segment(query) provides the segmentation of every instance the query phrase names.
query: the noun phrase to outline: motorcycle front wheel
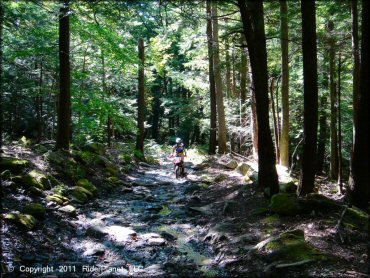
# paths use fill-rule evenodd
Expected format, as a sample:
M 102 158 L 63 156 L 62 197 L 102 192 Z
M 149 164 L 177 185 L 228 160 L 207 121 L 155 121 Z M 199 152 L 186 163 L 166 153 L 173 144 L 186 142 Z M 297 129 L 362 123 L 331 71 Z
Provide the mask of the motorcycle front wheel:
M 177 165 L 176 164 L 175 169 L 176 179 L 179 179 L 181 176 L 181 168 Z

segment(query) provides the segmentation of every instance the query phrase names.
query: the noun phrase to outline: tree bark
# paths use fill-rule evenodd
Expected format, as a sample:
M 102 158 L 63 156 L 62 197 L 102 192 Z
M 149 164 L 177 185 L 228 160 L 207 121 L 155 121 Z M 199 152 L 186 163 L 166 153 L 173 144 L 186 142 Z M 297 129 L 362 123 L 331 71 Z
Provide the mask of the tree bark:
M 226 97 L 231 97 L 232 93 L 231 74 L 231 70 L 230 53 L 230 49 L 228 36 L 225 40 L 225 49 L 226 55 L 225 55 L 226 73 L 226 77 L 225 75 L 226 81 Z M 225 25 L 227 26 L 227 18 L 225 21 Z
M 60 11 L 59 26 L 59 51 L 60 73 L 60 89 L 58 105 L 59 105 L 58 114 L 57 138 L 56 143 L 56 149 L 62 149 L 69 150 L 71 130 L 71 105 L 70 82 L 70 60 L 69 56 L 70 52 L 70 35 L 69 26 L 70 28 L 69 19 L 69 0 L 64 1 Z
M 138 80 L 138 132 L 136 144 L 136 149 L 140 151 L 143 155 L 144 153 L 144 135 L 145 129 L 144 131 L 145 111 L 145 96 L 144 89 L 145 91 L 144 68 L 144 42 L 143 38 L 140 38 L 138 42 L 139 63 Z
M 342 164 L 342 140 L 341 119 L 341 57 L 339 54 L 338 63 L 338 90 L 337 88 L 338 96 L 337 100 L 338 118 L 338 183 L 340 190 L 340 191 L 343 195 L 343 185 Z
M 303 63 L 304 89 L 304 137 L 303 144 L 302 165 L 300 181 L 298 189 L 298 194 L 301 196 L 313 192 L 317 157 L 317 132 L 318 110 L 317 59 L 316 30 L 315 5 L 315 1 L 307 1 L 301 0 L 302 26 L 302 41 Z
M 360 72 L 360 52 L 359 48 L 358 23 L 358 0 L 351 0 L 350 3 L 351 7 L 352 25 L 352 40 L 353 56 L 354 62 L 353 71 L 352 76 L 353 74 L 353 143 L 354 141 L 357 125 L 358 105 L 359 92 Z
M 334 26 L 333 22 L 329 20 L 328 25 L 328 30 L 330 35 L 329 50 L 329 75 L 330 97 L 330 104 L 331 110 L 330 119 L 331 117 L 330 126 L 330 147 L 331 145 L 330 152 L 330 178 L 333 180 L 337 180 L 338 176 L 338 156 L 337 123 L 337 100 L 336 83 L 334 79 L 335 73 L 335 42 L 332 34 Z
M 271 78 L 270 85 L 270 90 L 271 106 L 273 119 L 274 129 L 275 144 L 276 152 L 276 163 L 279 163 L 279 142 L 277 117 L 276 115 L 274 98 L 275 80 L 274 78 Z
M 247 86 L 248 63 L 247 57 L 248 53 L 247 52 L 246 43 L 244 35 L 242 35 L 241 38 L 241 43 L 242 47 L 241 49 L 240 82 L 240 125 L 242 128 L 242 130 L 244 130 L 246 126 L 247 117 L 246 108 Z M 240 137 L 240 142 L 239 140 L 240 148 L 240 152 L 241 154 L 245 154 L 246 149 L 245 142 L 245 136 L 243 136 L 243 132 Z
M 212 14 L 212 10 L 211 1 L 207 1 L 206 5 L 207 21 L 207 35 L 208 49 L 209 71 L 210 97 L 210 108 L 211 112 L 210 119 L 210 133 L 209 150 L 209 154 L 216 154 L 216 145 L 217 119 L 216 97 L 215 82 L 214 78 L 213 55 L 213 49 Z
M 258 178 L 259 184 L 265 187 L 264 192 L 266 196 L 271 196 L 279 191 L 278 179 L 275 164 L 275 156 L 269 121 L 268 81 L 267 63 L 266 40 L 264 28 L 263 5 L 262 1 L 247 1 L 248 8 L 243 0 L 238 0 L 243 26 L 243 30 L 247 41 L 253 77 L 255 93 L 258 123 L 258 169 L 259 167 Z
M 320 100 L 320 121 L 319 119 L 320 130 L 318 143 L 317 160 L 318 160 L 317 167 L 317 174 L 322 174 L 323 172 L 323 168 L 325 157 L 325 151 L 327 132 L 327 122 L 326 124 L 327 118 L 326 111 L 325 111 L 327 103 L 327 99 L 324 95 Z
M 289 167 L 289 149 L 290 145 L 289 136 L 289 80 L 289 39 L 287 7 L 287 0 L 280 0 L 280 20 L 281 24 L 280 31 L 281 38 L 282 60 L 282 85 L 281 90 L 282 94 L 281 99 L 282 97 L 282 127 L 280 145 L 280 164 L 286 167 Z
M 43 112 L 43 98 L 42 94 L 43 94 L 42 90 L 43 74 L 43 62 L 41 58 L 40 67 L 40 73 L 38 82 L 39 90 L 37 97 L 37 109 L 38 127 L 38 141 L 39 143 L 42 139 L 43 127 L 43 118 L 42 120 Z
M 4 126 L 3 123 L 4 119 L 3 112 L 4 114 L 3 107 L 3 79 L 2 75 L 3 71 L 2 65 L 3 57 L 3 16 L 4 18 L 3 4 L 2 0 L 0 0 L 0 153 L 2 153 L 3 139 L 3 135 L 4 129 L 3 131 Z
M 250 72 L 249 77 L 250 75 L 251 91 L 251 124 L 252 140 L 253 146 L 252 150 L 253 156 L 255 160 L 258 160 L 258 125 L 257 112 L 256 101 L 254 84 L 252 72 Z
M 358 122 L 358 126 L 355 134 L 355 138 L 352 163 L 351 168 L 351 173 L 349 181 L 349 195 L 351 203 L 361 208 L 367 208 L 369 201 L 369 185 L 370 181 L 369 176 L 369 125 L 369 111 L 370 71 L 370 61 L 369 56 L 370 52 L 369 29 L 370 8 L 369 1 L 362 1 L 362 29 L 361 52 L 360 83 L 358 110 Z
M 226 153 L 227 149 L 226 142 L 227 142 L 226 138 L 227 132 L 226 127 L 224 107 L 223 98 L 222 86 L 221 71 L 219 53 L 219 44 L 218 29 L 217 6 L 217 1 L 212 1 L 212 15 L 213 31 L 213 53 L 214 71 L 214 75 L 216 91 L 217 112 L 218 120 L 218 153 L 222 154 Z

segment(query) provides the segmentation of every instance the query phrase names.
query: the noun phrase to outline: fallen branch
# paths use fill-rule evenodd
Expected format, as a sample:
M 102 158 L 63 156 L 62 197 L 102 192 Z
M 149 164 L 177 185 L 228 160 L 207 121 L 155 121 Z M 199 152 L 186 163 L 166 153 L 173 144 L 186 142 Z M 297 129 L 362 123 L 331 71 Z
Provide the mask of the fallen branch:
M 313 259 L 308 259 L 304 260 L 292 263 L 280 264 L 276 265 L 275 267 L 276 269 L 280 269 L 290 267 L 300 266 L 314 261 Z

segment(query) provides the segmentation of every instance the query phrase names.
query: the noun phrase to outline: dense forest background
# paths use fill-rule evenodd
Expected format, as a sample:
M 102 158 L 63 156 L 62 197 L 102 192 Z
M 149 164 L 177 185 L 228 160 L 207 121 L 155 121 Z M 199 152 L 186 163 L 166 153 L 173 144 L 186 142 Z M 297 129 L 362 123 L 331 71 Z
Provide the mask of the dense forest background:
M 367 210 L 369 199 L 368 134 L 369 110 L 369 41 L 368 32 L 369 2 L 363 1 L 200 1 L 163 0 L 153 1 L 31 1 L 1 1 L 0 22 L 0 44 L 1 146 L 12 145 L 16 140 L 28 146 L 52 145 L 53 149 L 78 150 L 92 143 L 100 143 L 109 149 L 126 150 L 129 160 L 152 162 L 153 149 L 168 149 L 179 136 L 187 147 L 212 156 L 229 154 L 240 159 L 251 159 L 258 162 L 258 183 L 268 200 L 279 191 L 279 177 L 281 171 L 297 177 L 297 196 L 305 196 L 318 190 L 317 180 L 335 184 L 334 190 L 346 203 Z

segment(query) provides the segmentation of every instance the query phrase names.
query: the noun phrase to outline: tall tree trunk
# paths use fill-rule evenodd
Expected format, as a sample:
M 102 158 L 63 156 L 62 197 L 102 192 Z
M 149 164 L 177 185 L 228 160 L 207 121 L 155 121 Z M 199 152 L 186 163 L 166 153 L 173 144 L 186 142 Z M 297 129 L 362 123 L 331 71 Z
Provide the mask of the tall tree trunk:
M 227 149 L 226 142 L 227 142 L 226 138 L 227 132 L 226 127 L 224 107 L 223 98 L 222 86 L 221 71 L 219 53 L 219 44 L 218 29 L 217 6 L 217 1 L 212 1 L 212 7 L 213 39 L 213 53 L 214 71 L 214 75 L 216 91 L 217 112 L 218 120 L 218 153 L 222 154 L 226 153 Z
M 217 119 L 216 96 L 215 82 L 214 77 L 213 54 L 213 42 L 212 19 L 212 10 L 211 1 L 207 1 L 206 5 L 207 21 L 207 33 L 208 49 L 209 71 L 210 96 L 210 108 L 211 112 L 210 119 L 210 133 L 209 150 L 209 154 L 215 154 L 216 150 L 216 143 Z
M 145 114 L 144 115 L 145 107 L 145 97 L 144 92 L 145 88 L 144 71 L 144 42 L 143 38 L 140 38 L 138 42 L 139 61 L 138 82 L 138 132 L 136 144 L 136 149 L 140 151 L 143 155 L 144 153 L 144 132 L 145 132 L 144 128 Z
M 251 121 L 252 141 L 253 146 L 252 150 L 253 156 L 255 160 L 258 160 L 258 129 L 257 110 L 256 103 L 255 90 L 252 72 L 250 72 L 249 77 L 250 75 L 251 91 Z
M 369 144 L 370 140 L 369 135 L 369 108 L 370 74 L 370 58 L 369 60 L 370 50 L 369 26 L 370 10 L 370 5 L 369 1 L 362 1 L 362 30 L 361 53 L 360 84 L 358 108 L 358 120 L 359 118 L 357 129 L 355 134 L 355 138 L 352 163 L 351 168 L 351 173 L 349 181 L 349 195 L 351 203 L 361 208 L 367 208 L 369 201 L 369 185 L 370 181 L 369 176 Z
M 340 191 L 343 195 L 343 185 L 342 164 L 342 140 L 341 119 L 341 57 L 339 53 L 338 62 L 338 91 L 337 89 L 338 95 L 337 101 L 338 117 L 338 184 L 340 188 Z
M 358 0 L 351 0 L 350 3 L 351 7 L 352 23 L 352 40 L 353 56 L 354 62 L 353 71 L 352 76 L 353 74 L 353 143 L 354 141 L 357 124 L 358 118 L 357 120 L 358 110 L 359 89 L 360 75 L 360 52 L 359 48 L 358 27 Z
M 268 79 L 267 64 L 266 40 L 264 28 L 263 5 L 262 1 L 247 1 L 248 8 L 243 0 L 238 0 L 243 26 L 244 34 L 248 44 L 249 55 L 253 76 L 255 91 L 258 125 L 258 169 L 259 167 L 258 178 L 259 184 L 265 186 L 265 196 L 271 196 L 279 191 L 278 179 L 275 164 L 275 156 L 269 123 Z
M 242 47 L 241 52 L 240 79 L 240 126 L 241 126 L 243 131 L 245 130 L 247 118 L 246 108 L 247 86 L 248 63 L 247 56 L 247 51 L 245 38 L 242 34 L 241 39 L 241 43 Z M 245 153 L 246 149 L 245 143 L 245 139 L 243 135 L 245 133 L 243 132 L 242 132 L 239 143 L 240 145 L 240 153 L 243 154 Z
M 289 76 L 289 40 L 288 25 L 287 4 L 287 0 L 280 0 L 280 20 L 281 24 L 280 31 L 281 40 L 282 58 L 282 85 L 281 89 L 282 95 L 281 97 L 282 101 L 282 128 L 280 144 L 280 164 L 286 167 L 289 167 L 289 149 L 290 145 L 289 136 Z
M 70 139 L 71 131 L 71 105 L 70 82 L 70 68 L 69 51 L 70 47 L 69 16 L 69 0 L 64 1 L 60 11 L 59 26 L 59 50 L 60 72 L 60 89 L 58 105 L 59 105 L 58 114 L 58 124 L 56 146 L 57 149 L 64 149 L 69 150 Z
M 303 146 L 302 165 L 301 176 L 298 190 L 298 194 L 301 196 L 313 192 L 317 157 L 317 133 L 318 109 L 317 58 L 316 31 L 315 1 L 307 1 L 301 0 L 302 26 L 302 40 L 303 62 L 304 90 L 304 135 Z
M 330 152 L 330 178 L 333 180 L 337 180 L 338 176 L 338 156 L 337 123 L 337 100 L 336 83 L 334 79 L 335 75 L 335 43 L 332 32 L 333 32 L 334 25 L 332 21 L 328 21 L 328 30 L 330 34 L 329 51 L 329 70 L 330 102 L 331 112 L 330 117 L 331 115 L 330 130 L 330 147 L 331 145 Z
M 42 120 L 43 112 L 43 98 L 42 94 L 43 94 L 42 90 L 43 74 L 43 62 L 41 58 L 40 67 L 40 73 L 38 82 L 39 90 L 37 97 L 37 109 L 38 127 L 38 141 L 39 143 L 42 139 L 43 127 L 43 118 Z
M 232 96 L 232 92 L 231 75 L 231 69 L 230 52 L 230 48 L 228 36 L 225 40 L 225 49 L 226 55 L 225 55 L 226 73 L 226 77 L 225 75 L 226 81 L 226 95 L 227 97 L 231 97 Z M 227 27 L 227 20 L 225 20 L 225 23 Z
M 320 121 L 319 119 L 320 130 L 318 142 L 317 161 L 317 174 L 322 174 L 323 172 L 323 168 L 325 157 L 325 151 L 327 132 L 327 123 L 326 125 L 327 118 L 326 111 L 325 111 L 327 103 L 327 98 L 323 95 L 320 100 Z
M 274 98 L 275 80 L 274 78 L 271 78 L 270 85 L 270 90 L 271 106 L 273 119 L 274 129 L 275 144 L 276 152 L 276 163 L 280 162 L 279 161 L 279 141 L 277 117 L 276 115 Z
M 237 86 L 236 67 L 236 60 L 234 48 L 233 47 L 232 54 L 232 96 L 236 98 L 237 96 Z

